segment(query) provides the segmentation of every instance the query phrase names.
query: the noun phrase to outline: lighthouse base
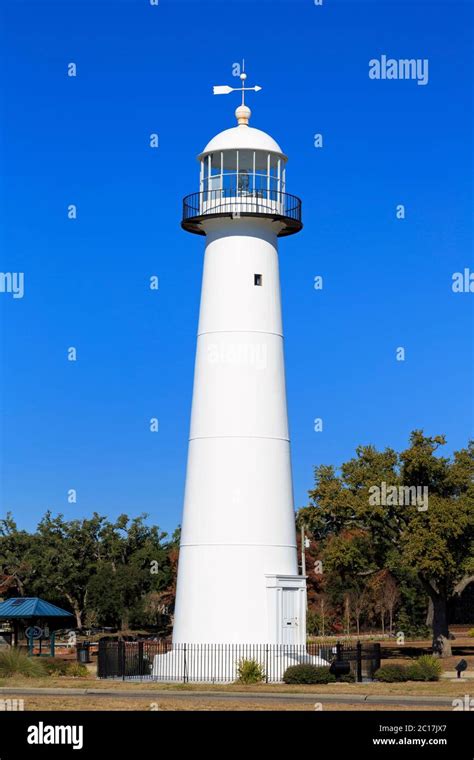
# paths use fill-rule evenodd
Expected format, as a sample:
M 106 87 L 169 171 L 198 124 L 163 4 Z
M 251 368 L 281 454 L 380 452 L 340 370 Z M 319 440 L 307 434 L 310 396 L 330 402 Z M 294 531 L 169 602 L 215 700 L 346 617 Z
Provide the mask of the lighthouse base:
M 219 644 L 172 645 L 172 649 L 166 653 L 154 655 L 151 675 L 153 680 L 165 682 L 230 683 L 240 680 L 240 667 L 246 661 L 253 661 L 260 666 L 262 681 L 273 682 L 282 682 L 285 671 L 288 667 L 301 664 L 310 664 L 318 666 L 327 666 L 329 662 L 318 654 L 309 654 L 305 646 L 291 645 L 271 645 L 259 644 L 253 645 Z

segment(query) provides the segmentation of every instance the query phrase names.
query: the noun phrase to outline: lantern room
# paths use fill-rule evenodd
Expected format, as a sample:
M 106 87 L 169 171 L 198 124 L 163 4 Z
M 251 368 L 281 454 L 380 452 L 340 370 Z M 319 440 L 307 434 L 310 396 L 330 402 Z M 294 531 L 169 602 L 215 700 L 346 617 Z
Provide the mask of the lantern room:
M 199 191 L 184 198 L 182 226 L 187 230 L 199 234 L 206 234 L 202 223 L 206 218 L 225 215 L 233 217 L 250 216 L 269 217 L 282 223 L 278 232 L 279 236 L 291 234 L 301 229 L 301 200 L 286 193 L 286 166 L 287 158 L 275 140 L 263 131 L 248 126 L 251 113 L 247 105 L 241 105 L 235 110 L 238 126 L 221 132 L 212 139 L 198 157 L 200 167 L 199 180 Z
M 238 149 L 216 150 L 202 154 L 200 158 L 200 192 L 209 193 L 220 193 L 224 196 L 240 196 L 244 197 L 253 196 L 262 198 L 276 196 L 276 193 L 285 192 L 285 167 L 286 159 L 282 154 L 269 151 L 244 148 Z

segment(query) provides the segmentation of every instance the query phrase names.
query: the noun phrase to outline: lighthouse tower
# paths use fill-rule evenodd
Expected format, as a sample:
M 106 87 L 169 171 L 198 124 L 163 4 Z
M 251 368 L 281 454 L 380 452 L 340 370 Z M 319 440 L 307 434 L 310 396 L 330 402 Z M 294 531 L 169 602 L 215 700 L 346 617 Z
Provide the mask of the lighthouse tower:
M 216 135 L 198 157 L 200 168 L 199 191 L 184 198 L 182 228 L 206 238 L 184 505 L 173 637 L 173 644 L 305 644 L 306 578 L 298 573 L 286 397 L 278 254 L 278 240 L 302 229 L 300 199 L 286 193 L 286 156 L 271 136 L 249 125 L 251 113 L 243 98 L 246 89 L 242 74 L 242 104 L 235 110 L 237 125 Z M 228 92 L 232 89 L 222 86 L 214 91 Z

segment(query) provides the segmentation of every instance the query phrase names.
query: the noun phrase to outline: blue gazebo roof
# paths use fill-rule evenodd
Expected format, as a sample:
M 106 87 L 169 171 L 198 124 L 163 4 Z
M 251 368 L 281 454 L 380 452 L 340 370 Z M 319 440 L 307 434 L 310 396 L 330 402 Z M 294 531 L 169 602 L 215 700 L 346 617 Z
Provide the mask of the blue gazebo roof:
M 72 614 L 46 601 L 39 598 L 20 597 L 18 598 L 11 598 L 0 603 L 0 619 L 43 618 L 72 617 Z

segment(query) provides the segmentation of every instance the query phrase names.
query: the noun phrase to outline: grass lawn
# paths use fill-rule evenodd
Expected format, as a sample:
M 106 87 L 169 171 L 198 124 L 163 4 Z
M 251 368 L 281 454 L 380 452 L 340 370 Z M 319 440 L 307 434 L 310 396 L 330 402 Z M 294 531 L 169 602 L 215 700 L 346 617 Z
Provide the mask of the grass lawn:
M 102 697 L 92 698 L 56 697 L 52 696 L 24 696 L 24 711 L 85 711 L 149 711 L 153 712 L 186 711 L 301 711 L 315 712 L 314 704 L 309 703 L 279 702 L 274 705 L 257 701 L 247 702 L 243 699 L 215 703 L 204 698 L 191 700 L 167 698 L 161 698 L 155 703 L 151 703 L 149 699 L 122 699 Z M 333 703 L 323 705 L 323 711 L 396 711 L 422 711 L 431 710 L 442 711 L 448 709 L 438 706 L 429 707 L 395 706 L 366 704 L 362 705 L 358 704 L 352 705 Z
M 414 682 L 387 684 L 374 682 L 358 684 L 336 683 L 325 685 L 256 684 L 252 685 L 235 684 L 194 684 L 146 682 L 134 682 L 107 680 L 99 680 L 92 676 L 82 678 L 52 677 L 39 679 L 19 677 L 0 679 L 0 688 L 59 688 L 125 691 L 143 691 L 216 692 L 230 693 L 234 692 L 255 694 L 262 693 L 336 694 L 334 693 L 376 695 L 401 695 L 406 696 L 419 695 L 444 696 L 448 697 L 463 696 L 467 693 L 474 695 L 474 682 L 461 680 L 457 682 L 446 681 L 430 682 Z

